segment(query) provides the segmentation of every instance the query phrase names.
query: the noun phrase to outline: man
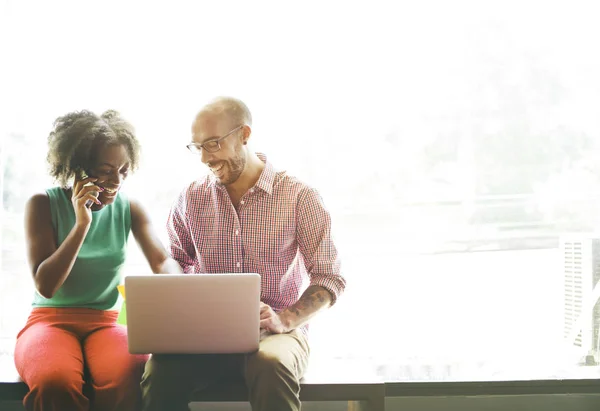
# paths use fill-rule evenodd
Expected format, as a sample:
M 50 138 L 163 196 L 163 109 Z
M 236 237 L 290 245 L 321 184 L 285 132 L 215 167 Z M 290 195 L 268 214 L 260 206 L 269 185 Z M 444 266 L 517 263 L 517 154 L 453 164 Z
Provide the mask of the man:
M 212 174 L 188 186 L 177 199 L 169 215 L 168 228 L 172 256 L 186 273 L 255 272 L 261 274 L 261 291 L 260 324 L 262 337 L 258 352 L 245 355 L 155 355 L 148 361 L 142 383 L 144 411 L 187 410 L 191 392 L 223 379 L 244 378 L 249 390 L 250 403 L 254 411 L 300 410 L 300 381 L 308 362 L 307 324 L 319 311 L 334 304 L 345 288 L 345 280 L 341 275 L 338 254 L 331 238 L 331 221 L 319 195 L 315 190 L 283 172 L 275 171 L 264 155 L 250 151 L 247 144 L 250 138 L 252 121 L 250 112 L 245 104 L 238 99 L 221 97 L 212 101 L 199 112 L 192 126 L 192 142 L 187 148 L 200 155 Z M 304 280 L 308 278 L 309 286 L 303 291 Z

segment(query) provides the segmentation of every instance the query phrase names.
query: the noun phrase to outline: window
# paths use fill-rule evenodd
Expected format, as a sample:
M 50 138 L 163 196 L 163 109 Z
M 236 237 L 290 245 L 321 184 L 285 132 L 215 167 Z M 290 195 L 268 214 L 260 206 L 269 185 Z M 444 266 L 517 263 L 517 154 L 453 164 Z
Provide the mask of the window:
M 564 378 L 596 347 L 597 334 L 589 345 L 565 341 L 565 268 L 559 240 L 566 234 L 592 235 L 597 226 L 599 209 L 597 155 L 600 125 L 600 61 L 595 50 L 600 31 L 589 10 L 572 5 L 482 4 L 475 2 L 305 2 L 293 6 L 277 2 L 192 3 L 70 2 L 6 2 L 10 39 L 3 77 L 7 104 L 2 115 L 2 237 L 0 338 L 2 352 L 11 354 L 15 336 L 27 315 L 33 286 L 24 256 L 23 207 L 28 196 L 51 185 L 45 166 L 46 138 L 54 118 L 74 109 L 117 109 L 135 125 L 144 150 L 142 168 L 127 181 L 127 191 L 144 201 L 165 241 L 164 225 L 171 202 L 186 184 L 206 172 L 198 159 L 187 152 L 190 123 L 202 103 L 215 95 L 233 95 L 245 101 L 254 115 L 253 144 L 275 164 L 318 188 L 331 212 L 349 289 L 338 305 L 315 320 L 312 330 L 313 356 L 319 358 L 350 358 L 383 366 L 390 378 Z M 126 273 L 150 272 L 133 239 Z

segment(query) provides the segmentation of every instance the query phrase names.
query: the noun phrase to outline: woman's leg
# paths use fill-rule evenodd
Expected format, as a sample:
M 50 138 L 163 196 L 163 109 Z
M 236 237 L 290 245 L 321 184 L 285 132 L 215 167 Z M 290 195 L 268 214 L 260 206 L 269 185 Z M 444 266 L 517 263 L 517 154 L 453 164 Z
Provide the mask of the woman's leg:
M 94 331 L 86 337 L 83 343 L 83 347 L 86 365 L 89 371 L 92 386 L 94 390 L 94 398 L 92 404 L 92 409 L 100 411 L 131 411 L 139 409 L 141 400 L 140 383 L 147 356 L 143 355 L 133 355 L 128 352 L 127 336 L 125 327 L 117 324 L 112 324 Z
M 15 351 L 15 363 L 18 373 L 30 389 L 23 402 L 25 409 L 31 411 L 62 411 L 66 410 L 81 411 L 87 411 L 89 407 L 89 400 L 83 395 L 82 390 L 84 384 L 83 375 L 83 357 L 82 350 L 79 340 L 73 333 L 60 328 L 51 319 L 46 321 L 39 315 L 32 314 L 25 328 L 18 336 Z

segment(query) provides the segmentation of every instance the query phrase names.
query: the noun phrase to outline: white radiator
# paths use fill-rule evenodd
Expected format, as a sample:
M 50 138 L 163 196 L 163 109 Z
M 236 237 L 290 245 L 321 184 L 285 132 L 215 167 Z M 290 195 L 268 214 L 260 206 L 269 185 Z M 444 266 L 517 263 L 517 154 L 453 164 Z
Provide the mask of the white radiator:
M 600 325 L 600 305 L 597 298 L 600 294 L 600 287 L 595 288 L 600 278 L 600 237 L 596 237 L 581 235 L 561 236 L 560 246 L 563 259 L 564 285 L 564 334 L 568 342 L 580 347 L 587 355 L 587 363 L 598 356 L 598 333 Z

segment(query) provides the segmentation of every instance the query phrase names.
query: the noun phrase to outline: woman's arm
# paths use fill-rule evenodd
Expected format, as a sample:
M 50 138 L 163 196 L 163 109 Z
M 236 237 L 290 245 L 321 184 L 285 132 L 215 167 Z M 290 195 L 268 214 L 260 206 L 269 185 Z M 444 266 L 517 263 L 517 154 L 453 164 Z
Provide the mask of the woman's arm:
M 130 208 L 132 224 L 132 231 L 134 236 L 146 258 L 153 272 L 158 274 L 171 273 L 171 274 L 182 273 L 180 265 L 169 256 L 165 248 L 155 232 L 149 217 L 147 213 L 139 201 L 130 199 Z
M 56 236 L 52 224 L 50 205 L 50 200 L 47 194 L 34 195 L 27 203 L 25 213 L 25 229 L 28 257 L 37 291 L 45 298 L 52 298 L 56 292 L 62 285 L 70 273 L 91 224 L 92 216 L 90 208 L 93 203 L 99 204 L 97 186 L 87 183 L 93 183 L 98 179 L 88 177 L 84 179 L 77 179 L 71 191 L 71 200 L 75 213 L 76 220 L 75 224 L 61 245 L 57 247 Z
M 82 244 L 89 229 L 89 225 L 84 222 L 76 223 L 61 245 L 57 248 L 56 237 L 52 224 L 50 208 L 50 201 L 48 195 L 44 194 L 37 194 L 30 198 L 26 205 L 25 212 L 25 233 L 28 259 L 32 272 L 36 289 L 40 295 L 46 298 L 51 298 L 62 285 L 70 273 Z

